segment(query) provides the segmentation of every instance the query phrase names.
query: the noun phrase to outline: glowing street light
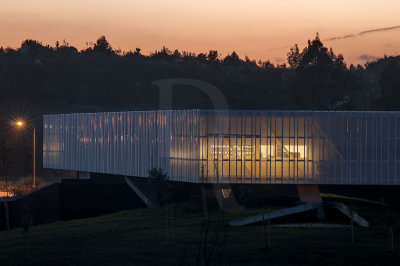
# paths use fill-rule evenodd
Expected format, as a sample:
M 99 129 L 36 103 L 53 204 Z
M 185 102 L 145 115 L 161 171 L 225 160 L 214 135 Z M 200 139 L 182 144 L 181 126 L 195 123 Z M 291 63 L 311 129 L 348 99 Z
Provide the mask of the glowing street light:
M 36 147 L 35 139 L 35 128 L 32 124 L 33 132 L 33 189 L 37 188 L 36 187 L 36 173 L 35 156 L 35 145 Z M 17 120 L 16 122 L 15 120 L 15 125 L 18 127 L 22 128 L 25 124 L 23 121 L 19 120 Z

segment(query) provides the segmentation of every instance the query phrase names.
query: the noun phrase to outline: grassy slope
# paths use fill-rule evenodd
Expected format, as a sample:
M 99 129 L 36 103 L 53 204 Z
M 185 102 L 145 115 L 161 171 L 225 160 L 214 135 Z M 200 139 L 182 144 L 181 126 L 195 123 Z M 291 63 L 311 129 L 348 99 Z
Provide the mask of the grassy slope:
M 77 220 L 32 227 L 30 232 L 31 258 L 28 264 L 39 265 L 196 265 L 199 252 L 203 218 L 199 204 L 191 203 L 174 205 L 173 240 L 166 244 L 164 208 L 138 209 L 95 218 Z M 400 258 L 400 231 L 395 228 L 395 252 L 388 251 L 387 244 L 388 229 L 383 222 L 375 219 L 374 225 L 366 229 L 357 227 L 355 233 L 356 243 L 351 243 L 348 228 L 313 228 L 271 228 L 271 237 L 272 249 L 266 250 L 263 235 L 263 227 L 258 225 L 229 229 L 226 243 L 222 252 L 222 265 L 310 264 L 375 264 L 400 264 Z M 8 232 L 0 232 L 0 265 L 24 264 L 25 238 L 22 228 Z M 375 214 L 385 213 L 387 207 L 374 205 L 368 206 L 359 206 L 359 212 L 372 219 L 371 208 Z M 216 236 L 214 229 L 217 223 L 212 221 L 209 234 L 211 240 Z M 262 210 L 249 210 L 234 216 L 250 215 Z M 222 214 L 214 211 L 213 220 L 222 219 Z M 201 248 L 200 254 L 207 249 L 209 253 L 212 246 L 211 242 L 206 249 Z M 230 215 L 224 218 L 227 220 L 234 217 Z

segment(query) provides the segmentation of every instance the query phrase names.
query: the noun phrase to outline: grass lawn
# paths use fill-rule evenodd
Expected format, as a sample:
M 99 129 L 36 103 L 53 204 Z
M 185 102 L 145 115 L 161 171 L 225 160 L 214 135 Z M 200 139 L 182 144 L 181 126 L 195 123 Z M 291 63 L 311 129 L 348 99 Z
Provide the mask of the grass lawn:
M 295 265 L 348 265 L 400 265 L 400 210 L 391 211 L 395 223 L 394 236 L 394 251 L 388 251 L 387 206 L 368 203 L 356 203 L 358 213 L 371 222 L 370 228 L 355 227 L 355 243 L 351 242 L 349 228 L 291 228 L 271 227 L 271 249 L 266 248 L 263 225 L 255 225 L 238 228 L 225 226 L 226 222 L 233 218 L 248 216 L 257 213 L 261 213 L 262 209 L 252 209 L 233 214 L 224 214 L 218 210 L 213 211 L 209 222 L 204 221 L 200 203 L 194 202 L 178 203 L 173 206 L 174 215 L 167 239 L 165 208 L 137 209 L 94 218 L 84 219 L 31 227 L 29 232 L 30 250 L 30 260 L 25 259 L 25 234 L 21 228 L 8 232 L 0 232 L 0 265 L 152 265 L 274 265 L 278 264 Z

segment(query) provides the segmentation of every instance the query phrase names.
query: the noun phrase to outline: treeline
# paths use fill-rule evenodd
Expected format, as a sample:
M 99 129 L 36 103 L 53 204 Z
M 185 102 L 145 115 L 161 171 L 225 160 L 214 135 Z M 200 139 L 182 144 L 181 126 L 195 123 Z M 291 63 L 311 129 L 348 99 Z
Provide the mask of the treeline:
M 342 56 L 325 47 L 317 35 L 301 52 L 296 44 L 288 53 L 288 64 L 275 65 L 268 61 L 259 61 L 251 60 L 246 56 L 243 60 L 235 51 L 222 58 L 216 50 L 197 54 L 190 52 L 172 51 L 165 47 L 148 55 L 143 55 L 138 47 L 133 51 L 123 52 L 113 49 L 104 36 L 80 51 L 66 42 L 58 43 L 53 47 L 33 40 L 25 40 L 19 49 L 0 48 L 0 90 L 2 103 L 26 103 L 30 105 L 57 111 L 91 110 L 150 109 L 158 108 L 159 88 L 151 83 L 156 80 L 171 78 L 189 78 L 205 81 L 219 88 L 225 96 L 230 108 L 247 109 L 309 109 L 332 110 L 399 110 L 400 74 L 399 57 L 386 57 L 365 66 L 348 66 Z M 173 108 L 211 108 L 211 101 L 201 91 L 185 86 L 178 86 L 174 91 Z
M 275 65 L 268 61 L 254 61 L 246 57 L 241 59 L 235 51 L 223 57 L 215 50 L 197 54 L 191 52 L 173 51 L 165 47 L 148 55 L 143 55 L 138 47 L 134 51 L 122 52 L 113 48 L 104 36 L 81 51 L 65 42 L 57 42 L 54 47 L 32 40 L 25 40 L 19 49 L 0 48 L 0 139 L 13 149 L 13 170 L 15 174 L 31 174 L 32 142 L 30 129 L 18 135 L 9 123 L 11 119 L 21 116 L 35 124 L 37 131 L 37 159 L 38 173 L 41 174 L 41 119 L 43 114 L 56 113 L 131 110 L 146 110 L 159 108 L 159 88 L 151 83 L 156 80 L 181 78 L 205 81 L 220 89 L 232 109 L 369 110 L 400 110 L 400 57 L 386 57 L 363 66 L 346 65 L 344 57 L 325 47 L 318 35 L 301 50 L 296 45 L 288 51 L 288 64 Z M 189 108 L 213 108 L 212 101 L 200 90 L 185 84 L 174 88 L 172 108 L 178 109 Z

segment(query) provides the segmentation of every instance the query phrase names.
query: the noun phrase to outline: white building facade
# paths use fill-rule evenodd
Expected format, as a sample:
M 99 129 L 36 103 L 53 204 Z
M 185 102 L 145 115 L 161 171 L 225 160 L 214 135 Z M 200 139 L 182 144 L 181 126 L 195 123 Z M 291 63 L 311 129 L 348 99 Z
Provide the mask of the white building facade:
M 161 110 L 157 111 L 140 111 L 46 115 L 43 119 L 43 167 L 48 168 L 131 176 L 147 177 L 149 169 L 160 168 L 167 172 L 171 180 L 184 182 L 203 183 L 231 183 L 274 184 L 354 184 L 393 185 L 400 184 L 400 112 L 301 111 L 231 110 Z

